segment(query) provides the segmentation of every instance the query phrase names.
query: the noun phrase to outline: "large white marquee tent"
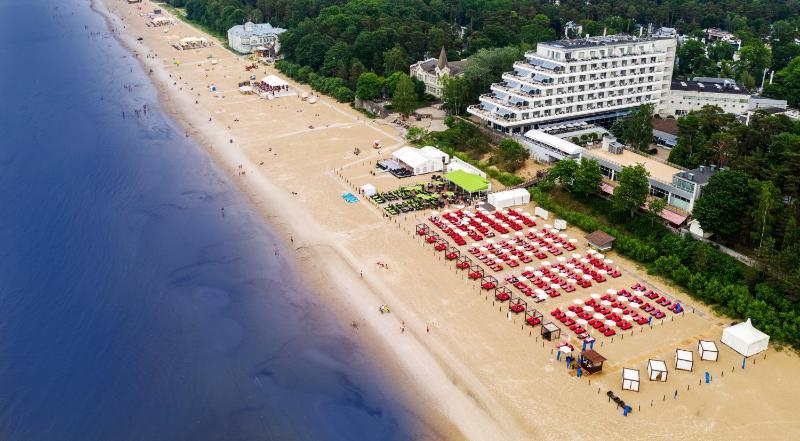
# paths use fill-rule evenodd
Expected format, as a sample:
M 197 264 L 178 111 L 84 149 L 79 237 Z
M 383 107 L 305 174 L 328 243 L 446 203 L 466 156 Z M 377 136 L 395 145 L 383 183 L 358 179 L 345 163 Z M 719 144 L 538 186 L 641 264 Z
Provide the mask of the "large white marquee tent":
M 766 350 L 769 342 L 769 336 L 753 326 L 749 317 L 746 321 L 726 328 L 723 331 L 721 342 L 732 348 L 737 352 L 747 357 Z
M 488 194 L 487 202 L 497 209 L 500 210 L 513 206 L 524 205 L 530 202 L 530 193 L 524 189 L 513 189 L 515 190 L 510 190 L 492 193 Z

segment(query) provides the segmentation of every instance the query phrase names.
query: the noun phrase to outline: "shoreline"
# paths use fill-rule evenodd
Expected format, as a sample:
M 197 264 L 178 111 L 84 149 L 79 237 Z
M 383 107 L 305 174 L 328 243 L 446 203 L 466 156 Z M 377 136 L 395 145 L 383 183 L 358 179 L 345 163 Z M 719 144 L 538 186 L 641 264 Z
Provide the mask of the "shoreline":
M 404 409 L 413 419 L 425 423 L 422 432 L 434 439 L 523 439 L 522 431 L 507 420 L 501 425 L 485 412 L 485 407 L 475 401 L 475 392 L 465 388 L 450 364 L 443 363 L 440 355 L 428 349 L 410 328 L 405 334 L 406 340 L 402 347 L 397 347 L 389 329 L 400 330 L 399 308 L 393 304 L 393 313 L 387 317 L 373 314 L 378 305 L 385 302 L 375 294 L 389 288 L 369 275 L 361 278 L 358 259 L 316 222 L 310 213 L 269 180 L 234 143 L 232 149 L 214 148 L 226 143 L 231 135 L 214 120 L 209 127 L 204 118 L 186 111 L 193 105 L 186 97 L 170 90 L 168 73 L 159 60 L 142 58 L 134 36 L 124 30 L 120 32 L 113 20 L 125 21 L 108 8 L 110 0 L 90 0 L 92 9 L 104 18 L 115 39 L 136 58 L 158 91 L 159 101 L 168 116 L 186 131 L 233 180 L 262 218 L 282 241 L 282 249 L 294 251 L 286 262 L 296 273 L 320 270 L 320 263 L 324 263 L 324 277 L 314 280 L 305 279 L 302 284 L 325 305 L 332 307 L 340 323 L 357 322 L 360 329 L 354 339 L 369 353 L 380 353 L 380 362 L 373 362 L 381 377 L 391 378 L 393 393 L 400 393 L 406 403 L 414 403 L 414 409 Z M 335 104 L 328 103 L 329 97 L 320 96 L 319 103 L 358 121 L 363 118 L 358 114 L 349 115 Z M 424 328 L 423 322 L 407 309 L 403 314 L 406 323 L 417 322 L 418 329 Z M 293 227 L 298 218 L 315 227 L 305 232 Z M 376 131 L 397 140 L 400 146 L 404 140 L 387 132 L 385 127 L 374 127 Z M 285 214 L 277 216 L 266 207 L 280 206 Z M 240 165 L 250 171 L 243 180 L 236 170 Z M 217 47 L 233 58 L 238 57 L 217 42 Z M 337 182 L 343 190 L 354 191 L 341 182 Z M 299 89 L 298 84 L 287 78 L 292 87 Z M 334 179 L 334 169 L 327 173 Z M 385 326 L 388 319 L 395 326 Z M 217 41 L 212 35 L 206 37 Z

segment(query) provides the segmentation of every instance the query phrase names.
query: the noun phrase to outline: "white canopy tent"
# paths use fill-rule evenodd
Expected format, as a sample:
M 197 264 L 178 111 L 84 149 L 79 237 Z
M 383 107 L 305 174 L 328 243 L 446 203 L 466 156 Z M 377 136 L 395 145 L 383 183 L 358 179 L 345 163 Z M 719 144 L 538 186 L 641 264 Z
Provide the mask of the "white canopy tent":
M 651 381 L 656 381 L 667 382 L 667 367 L 665 361 L 661 360 L 657 360 L 649 359 L 648 362 L 647 369 L 650 382 Z
M 688 371 L 693 371 L 693 352 L 681 349 L 676 349 L 675 364 L 676 369 Z
M 374 185 L 370 184 L 366 184 L 360 187 L 363 194 L 367 197 L 369 197 L 374 195 L 378 192 L 377 191 Z
M 280 78 L 274 75 L 268 75 L 264 77 L 263 77 L 261 81 L 266 84 L 272 87 L 289 86 L 288 82 L 287 82 Z
M 718 361 L 718 350 L 717 345 L 712 341 L 699 340 L 698 349 L 700 356 L 700 360 L 714 361 Z
M 622 385 L 622 390 L 629 390 L 638 392 L 640 384 L 640 374 L 639 370 L 626 368 L 623 368 L 622 375 L 623 380 Z
M 451 172 L 457 170 L 461 170 L 467 173 L 474 174 L 486 178 L 487 176 L 485 172 L 474 166 L 456 157 L 452 157 L 447 165 L 446 172 Z
M 737 352 L 747 357 L 754 355 L 767 349 L 769 340 L 769 336 L 753 326 L 749 317 L 746 321 L 724 329 L 721 342 L 727 345 Z
M 487 202 L 499 210 L 514 206 L 526 204 L 530 202 L 530 193 L 524 189 L 513 189 L 515 190 L 510 190 L 492 193 L 488 194 Z
M 450 162 L 450 156 L 446 153 L 432 146 L 425 146 L 419 149 L 419 151 L 421 154 L 429 158 L 438 160 L 440 162 L 446 164 Z
M 406 146 L 399 149 L 392 154 L 393 159 L 410 170 L 416 175 L 443 171 L 443 166 L 441 160 L 431 156 L 427 156 L 418 149 Z

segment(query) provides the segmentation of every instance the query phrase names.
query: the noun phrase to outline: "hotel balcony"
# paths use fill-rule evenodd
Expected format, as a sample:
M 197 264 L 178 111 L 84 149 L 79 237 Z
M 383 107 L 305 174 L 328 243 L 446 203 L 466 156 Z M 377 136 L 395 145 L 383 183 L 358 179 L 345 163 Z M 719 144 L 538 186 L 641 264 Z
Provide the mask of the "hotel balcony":
M 514 103 L 508 100 L 499 98 L 490 93 L 480 95 L 479 100 L 482 102 L 487 102 L 497 106 L 501 106 L 507 109 L 514 111 L 519 111 L 532 109 L 533 107 L 529 105 L 525 105 L 521 103 Z

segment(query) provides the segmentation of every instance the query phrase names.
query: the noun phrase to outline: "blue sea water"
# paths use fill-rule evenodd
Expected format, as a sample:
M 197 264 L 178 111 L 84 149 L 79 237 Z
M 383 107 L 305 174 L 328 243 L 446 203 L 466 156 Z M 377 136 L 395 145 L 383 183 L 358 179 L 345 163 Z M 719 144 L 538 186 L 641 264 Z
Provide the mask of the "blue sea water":
M 154 87 L 133 57 L 114 40 L 100 15 L 91 10 L 88 0 L 0 0 L 0 440 L 347 440 L 416 438 L 409 417 L 363 349 L 354 342 L 351 328 L 335 323 L 318 300 L 299 285 L 286 263 L 288 254 L 228 177 L 160 110 Z M 147 104 L 151 111 L 137 119 L 132 111 Z

